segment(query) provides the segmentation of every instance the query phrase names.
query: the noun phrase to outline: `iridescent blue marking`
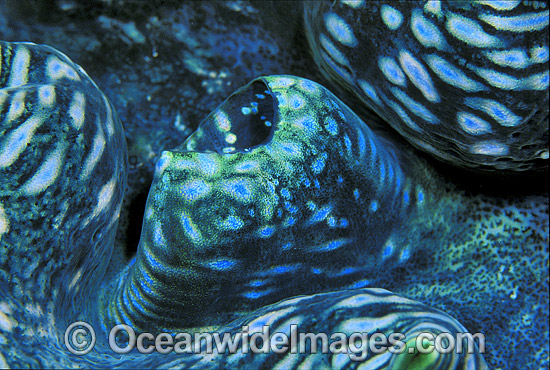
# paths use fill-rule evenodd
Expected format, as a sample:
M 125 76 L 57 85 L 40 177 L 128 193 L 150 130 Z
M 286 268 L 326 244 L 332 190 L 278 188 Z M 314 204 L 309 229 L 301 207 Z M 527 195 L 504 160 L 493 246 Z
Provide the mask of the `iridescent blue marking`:
M 210 191 L 210 186 L 202 180 L 198 179 L 196 180 L 192 180 L 180 186 L 180 193 L 183 197 L 189 201 L 193 201 L 206 194 Z
M 233 268 L 237 265 L 237 261 L 231 260 L 220 260 L 216 261 L 210 262 L 207 265 L 209 268 L 220 271 L 229 270 Z
M 548 89 L 549 85 L 549 71 L 546 71 L 541 73 L 535 74 L 524 79 L 524 88 L 528 90 L 544 90 Z
M 447 13 L 446 30 L 459 40 L 476 47 L 483 48 L 502 46 L 502 41 L 498 38 L 487 33 L 482 29 L 481 25 L 474 21 L 463 16 L 451 13 Z
M 464 103 L 468 106 L 474 109 L 483 111 L 492 117 L 500 124 L 507 127 L 513 127 L 518 125 L 522 123 L 522 118 L 514 114 L 512 111 L 502 104 L 496 101 L 488 99 L 476 98 L 465 98 Z
M 153 270 L 162 271 L 165 269 L 165 265 L 157 260 L 153 254 L 149 253 L 145 253 L 146 262 Z M 134 258 L 132 264 L 136 262 Z
M 324 49 L 333 60 L 341 65 L 346 66 L 350 65 L 349 64 L 348 60 L 342 52 L 323 34 L 320 35 L 320 40 L 321 44 Z
M 282 196 L 287 199 L 291 198 L 291 194 L 287 188 L 282 188 L 281 191 L 280 190 Z
M 22 187 L 22 191 L 28 194 L 33 194 L 35 195 L 43 192 L 47 188 L 53 184 L 58 176 L 62 167 L 65 157 L 66 150 L 63 148 L 63 144 L 58 144 L 58 147 L 49 153 L 43 164 L 30 180 Z
M 331 117 L 328 117 L 325 121 L 325 126 L 327 130 L 328 130 L 330 134 L 335 135 L 338 133 L 338 125 L 336 121 Z
M 327 223 L 329 226 L 330 227 L 335 227 L 337 224 L 336 219 L 333 217 L 329 217 L 327 221 Z
M 252 170 L 257 170 L 259 167 L 259 163 L 256 161 L 245 161 L 247 162 L 243 162 L 236 165 L 235 168 L 238 172 L 246 172 Z
M 395 248 L 393 244 L 394 243 L 388 242 L 386 246 L 384 248 L 382 252 L 382 258 L 385 259 L 391 256 L 394 252 Z
M 155 175 L 158 176 L 159 176 L 166 167 L 168 163 L 169 160 L 168 155 L 165 155 L 166 152 L 163 152 L 157 162 L 155 166 Z
M 268 289 L 268 290 L 257 292 L 246 292 L 241 295 L 245 298 L 252 299 L 257 299 L 270 294 L 273 292 L 273 289 Z
M 381 160 L 379 166 L 379 171 L 380 169 L 379 176 L 379 183 L 383 185 L 386 179 L 386 172 L 385 161 Z
M 392 58 L 386 57 L 380 57 L 378 60 L 378 65 L 380 69 L 384 75 L 388 80 L 394 84 L 399 85 L 405 87 L 406 85 L 406 80 L 405 76 L 403 72 L 399 66 Z
M 365 81 L 360 79 L 361 80 L 357 80 L 357 82 L 362 91 L 372 100 L 378 104 L 381 104 L 381 102 L 376 91 L 373 86 Z
M 400 263 L 407 261 L 410 257 L 410 252 L 409 248 L 404 248 L 406 249 L 403 249 L 400 255 L 399 260 Z
M 467 77 L 464 73 L 447 61 L 437 55 L 433 54 L 425 56 L 425 59 L 429 66 L 435 74 L 445 82 L 453 86 L 469 92 L 475 92 L 484 90 L 488 90 L 484 85 Z
M 284 244 L 281 248 L 281 249 L 286 251 L 287 250 L 291 249 L 292 247 L 292 243 L 288 242 Z
M 418 60 L 415 59 L 408 51 L 402 50 L 399 55 L 399 59 L 401 66 L 411 81 L 422 93 L 427 100 L 431 102 L 436 103 L 440 101 L 440 98 L 427 71 Z
M 259 230 L 260 237 L 270 237 L 274 232 L 275 231 L 274 228 L 267 226 L 263 227 Z
M 311 165 L 311 166 L 313 173 L 317 175 L 323 171 L 325 166 L 326 161 L 328 157 L 327 153 L 325 152 L 324 152 L 316 158 Z
M 369 209 L 372 212 L 376 212 L 378 209 L 378 202 L 376 200 L 372 200 L 370 204 Z
M 315 119 L 309 115 L 306 115 L 296 120 L 294 124 L 295 126 L 310 132 L 318 128 L 317 127 Z
M 299 95 L 292 95 L 290 99 L 290 104 L 291 108 L 296 109 L 300 109 L 304 106 L 305 102 L 303 98 Z M 307 119 L 309 117 L 310 120 L 312 118 L 308 116 L 303 118 Z
M 358 189 L 354 189 L 353 193 L 355 200 L 358 200 L 360 196 L 359 190 Z
M 291 202 L 285 201 L 285 208 L 291 213 L 296 213 L 298 210 L 299 209 L 290 203 Z
M 7 142 L 3 146 L 2 150 L 0 153 L 0 168 L 4 168 L 12 165 L 14 161 L 18 158 L 20 153 L 24 150 L 31 141 L 33 135 L 35 130 L 40 124 L 41 120 L 34 118 L 37 116 L 31 116 L 20 126 L 7 136 Z
M 373 139 L 370 134 L 368 137 L 369 141 L 369 147 L 371 151 L 370 161 L 371 159 L 371 161 L 375 160 L 377 153 L 376 145 L 374 143 Z
M 281 94 L 280 92 L 276 92 L 275 95 L 277 99 L 278 103 L 278 105 L 283 107 L 286 106 L 287 106 L 287 95 L 285 94 Z
M 490 84 L 498 88 L 506 90 L 523 90 L 523 81 L 515 77 L 498 72 L 493 70 L 480 68 L 476 68 L 475 71 L 478 75 L 484 79 Z
M 340 220 L 339 227 L 346 228 L 346 227 L 350 225 L 349 224 L 348 220 L 344 218 L 343 218 Z
M 272 267 L 270 270 L 266 271 L 270 274 L 279 275 L 284 274 L 298 270 L 300 266 L 299 264 L 294 264 L 292 265 L 283 265 Z
M 409 193 L 406 189 L 403 193 L 403 198 L 404 204 L 406 207 L 409 203 L 410 199 Z
M 491 125 L 486 121 L 470 113 L 464 112 L 457 112 L 457 120 L 462 129 L 470 134 L 475 135 L 479 135 L 488 133 L 492 132 Z
M 396 180 L 395 176 L 394 167 L 392 164 L 387 161 L 386 160 L 388 172 L 387 180 L 388 182 L 388 188 L 390 188 L 394 190 L 394 191 L 398 189 L 398 187 L 393 185 L 393 180 Z
M 521 3 L 521 0 L 501 0 L 503 1 L 495 0 L 481 0 L 476 2 L 488 6 L 492 7 L 493 9 L 502 11 L 505 10 L 511 10 Z
M 403 175 L 402 171 L 398 170 L 397 174 L 395 177 L 396 183 L 394 188 L 397 190 L 399 190 L 401 186 L 401 180 Z M 390 165 L 392 172 L 393 174 L 393 171 L 394 167 Z
M 353 83 L 353 79 L 352 77 L 347 70 L 343 68 L 340 64 L 335 63 L 328 53 L 323 51 L 322 56 L 324 60 L 332 70 L 337 72 L 343 79 L 349 83 Z
M 280 146 L 282 150 L 289 154 L 293 156 L 296 156 L 300 154 L 301 153 L 300 149 L 296 144 L 292 143 L 281 143 Z
M 544 45 L 542 46 L 537 46 L 532 48 L 531 51 L 531 59 L 532 63 L 543 63 L 548 61 L 549 59 L 549 50 L 548 46 Z
M 351 27 L 341 17 L 334 13 L 327 13 L 324 18 L 326 29 L 334 39 L 338 41 L 342 44 L 349 47 L 355 47 L 357 44 L 357 40 L 354 35 Z
M 334 240 L 326 243 L 315 248 L 315 251 L 320 252 L 327 252 L 332 251 L 341 247 L 349 243 L 349 240 L 345 239 L 337 239 L 339 240 Z
M 381 11 L 381 16 L 384 23 L 389 29 L 394 30 L 400 27 L 403 21 L 403 16 L 401 12 L 394 8 L 388 5 L 383 4 L 380 9 Z
M 527 54 L 524 49 L 514 49 L 510 50 L 495 50 L 489 51 L 484 53 L 486 57 L 494 63 L 501 66 L 508 67 L 516 69 L 523 69 L 529 66 L 531 63 Z
M 489 155 L 493 156 L 500 155 L 504 155 L 508 153 L 508 148 L 505 144 L 494 141 L 492 142 L 487 142 L 477 143 L 471 146 L 471 150 L 473 153 L 478 154 Z
M 348 289 L 358 289 L 366 287 L 370 285 L 370 281 L 366 279 L 362 279 L 364 280 L 360 280 L 348 286 Z
M 342 276 L 352 274 L 358 271 L 358 269 L 356 268 L 350 267 L 346 267 L 337 273 L 336 276 Z
M 146 310 L 143 304 L 141 303 L 144 302 L 140 299 L 142 294 L 142 293 L 138 288 L 136 285 L 131 288 L 131 292 L 127 295 L 129 296 L 129 300 L 127 300 L 125 295 L 125 300 L 126 304 L 130 307 L 132 307 L 140 312 L 146 312 Z
M 251 183 L 248 181 L 240 179 L 242 180 L 234 180 L 224 185 L 224 189 L 231 194 L 231 196 L 240 201 L 246 202 L 251 200 L 252 196 Z
M 432 23 L 426 19 L 418 9 L 414 9 L 412 13 L 411 24 L 411 29 L 413 33 L 417 39 L 423 46 L 428 47 L 434 47 L 440 50 L 444 49 L 445 45 L 444 38 L 438 28 Z
M 143 277 L 144 283 L 142 286 L 143 289 L 146 294 L 148 294 L 148 295 L 153 293 L 153 288 L 151 287 L 155 286 L 155 284 L 154 279 L 150 276 L 148 272 L 146 272 L 142 275 Z
M 405 92 L 397 88 L 392 88 L 391 91 L 395 97 L 403 103 L 412 113 L 428 122 L 428 123 L 435 124 L 439 123 L 439 121 L 435 115 L 431 113 L 428 109 L 408 96 Z
M 528 32 L 544 30 L 549 24 L 549 10 L 538 13 L 529 13 L 516 16 L 506 17 L 490 14 L 480 14 L 479 18 L 498 30 L 516 32 Z
M 200 235 L 193 226 L 191 218 L 185 214 L 181 216 L 181 223 L 185 231 L 192 239 L 197 240 L 201 239 Z
M 428 0 L 424 6 L 424 11 L 427 12 L 434 14 L 439 18 L 443 15 L 442 11 L 441 10 L 441 4 L 440 0 Z
M 416 131 L 422 131 L 420 127 L 409 117 L 403 108 L 396 103 L 388 99 L 387 103 L 390 108 L 394 110 L 401 119 L 406 123 L 408 127 Z
M 347 70 L 342 66 L 347 66 L 349 69 L 349 63 L 343 54 L 329 41 L 325 35 L 320 35 L 321 44 L 324 49 L 321 54 L 324 60 L 332 70 L 336 72 L 345 80 L 350 83 L 352 83 L 353 79 Z M 337 58 L 344 58 L 344 60 L 339 62 L 335 60 Z M 331 54 L 331 50 L 334 54 Z
M 223 226 L 228 229 L 234 230 L 238 230 L 244 226 L 244 222 L 239 218 L 231 215 L 224 221 Z
M 358 130 L 356 136 L 357 144 L 359 151 L 359 158 L 363 158 L 365 155 L 367 150 L 365 138 L 363 132 L 360 130 Z
M 424 195 L 423 191 L 419 190 L 417 193 L 417 203 L 419 204 L 423 204 L 424 202 Z
M 325 220 L 332 210 L 332 206 L 328 205 L 317 210 L 311 217 L 309 221 L 309 223 L 316 223 Z
M 284 226 L 289 227 L 289 226 L 293 226 L 296 222 L 296 218 L 295 218 L 291 216 L 287 218 L 284 223 Z
M 166 241 L 165 241 L 162 229 L 159 224 L 156 224 L 152 231 L 153 231 L 153 237 L 152 237 L 154 245 L 165 245 L 166 243 Z
M 249 286 L 254 287 L 258 287 L 262 286 L 266 284 L 266 281 L 264 280 L 253 280 L 248 283 Z
M 352 147 L 352 144 L 350 139 L 348 135 L 346 134 L 344 137 L 344 141 L 348 155 L 352 155 L 351 151 Z
M 307 80 L 302 82 L 301 83 L 301 87 L 306 91 L 311 93 L 315 93 L 317 91 L 317 87 L 315 83 L 311 81 Z
M 29 49 L 23 46 L 19 46 L 16 50 L 13 58 L 11 62 L 11 66 L 7 66 L 10 70 L 10 80 L 7 87 L 15 87 L 26 84 L 27 82 L 30 57 Z M 56 68 L 60 69 L 62 65 L 56 64 Z

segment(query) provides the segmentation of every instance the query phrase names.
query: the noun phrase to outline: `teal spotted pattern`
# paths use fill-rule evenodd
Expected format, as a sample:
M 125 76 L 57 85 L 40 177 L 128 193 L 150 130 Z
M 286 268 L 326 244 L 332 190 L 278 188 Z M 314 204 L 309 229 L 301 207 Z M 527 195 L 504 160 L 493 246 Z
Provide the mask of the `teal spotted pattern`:
M 294 335 L 297 340 L 294 354 L 274 351 L 264 354 L 244 356 L 240 353 L 222 355 L 216 352 L 196 363 L 192 368 L 250 368 L 291 369 L 295 368 L 316 369 L 339 369 L 343 368 L 382 369 L 488 369 L 483 357 L 475 351 L 471 353 L 442 355 L 435 352 L 422 354 L 417 352 L 409 353 L 414 341 L 422 332 L 436 337 L 443 333 L 455 335 L 466 332 L 465 328 L 455 320 L 442 312 L 417 302 L 394 294 L 384 289 L 362 288 L 293 298 L 265 307 L 255 312 L 256 317 L 251 321 L 249 317 L 237 321 L 223 330 L 235 335 L 244 329 L 253 335 L 259 336 L 266 333 L 265 325 L 269 326 L 268 334 L 285 333 L 290 339 Z M 385 345 L 392 344 L 391 333 L 400 333 L 408 339 L 399 343 L 394 347 L 400 354 L 380 353 L 368 347 L 366 337 L 356 333 L 368 333 L 375 338 L 383 333 L 388 339 Z M 322 355 L 323 346 L 335 354 L 331 356 Z M 300 342 L 300 334 L 313 333 L 307 339 Z M 318 333 L 335 333 L 328 340 Z M 424 345 L 428 349 L 436 343 L 426 341 Z M 348 340 L 354 335 L 359 339 L 350 344 Z M 242 338 L 236 341 L 236 346 L 242 346 Z M 178 365 L 175 361 L 166 365 Z M 464 352 L 466 352 L 466 341 L 464 341 Z M 258 348 L 262 350 L 262 344 L 257 344 Z M 207 344 L 202 347 L 207 350 Z
M 311 81 L 291 76 L 270 76 L 257 79 L 232 95 L 204 120 L 196 132 L 180 147 L 163 153 L 158 161 L 145 212 L 144 226 L 136 260 L 126 273 L 123 284 L 115 283 L 106 290 L 105 327 L 120 322 L 130 322 L 137 327 L 152 330 L 160 323 L 174 328 L 202 323 L 217 324 L 227 315 L 237 310 L 251 310 L 292 295 L 313 293 L 352 286 L 358 288 L 386 268 L 405 262 L 414 250 L 414 238 L 407 239 L 407 219 L 423 213 L 432 202 L 423 184 L 427 179 L 415 180 L 422 167 L 418 160 L 401 157 L 392 145 L 375 136 L 351 110 L 323 87 Z
M 68 353 L 62 342 L 66 325 L 78 319 L 90 322 L 98 332 L 98 338 L 106 339 L 105 329 L 123 321 L 139 330 L 168 331 L 215 324 L 220 333 L 234 333 L 242 323 L 255 329 L 259 324 L 302 323 L 304 331 L 339 330 L 347 335 L 356 330 L 391 332 L 401 330 L 413 339 L 421 328 L 432 333 L 466 331 L 454 319 L 436 310 L 382 290 L 362 288 L 385 269 L 408 263 L 417 241 L 411 234 L 434 202 L 431 173 L 420 159 L 406 156 L 386 140 L 376 136 L 355 114 L 321 85 L 294 76 L 273 76 L 258 78 L 228 98 L 181 147 L 163 153 L 158 163 L 146 210 L 143 231 L 137 257 L 124 267 L 110 257 L 125 179 L 126 155 L 122 128 L 111 105 L 81 68 L 52 48 L 31 44 L 1 43 L 0 148 L 2 191 L 0 201 L 1 282 L 0 299 L 0 364 L 4 367 L 204 367 L 223 368 L 229 363 L 260 367 L 262 363 L 287 368 L 320 364 L 400 368 L 408 365 L 423 368 L 454 369 L 466 362 L 471 369 L 487 368 L 479 353 L 437 356 L 383 355 L 353 360 L 347 352 L 337 356 L 267 355 L 223 356 L 115 355 L 101 340 L 88 356 L 78 357 Z M 101 279 L 108 263 L 120 272 L 109 281 Z M 332 293 L 291 298 L 296 295 L 340 290 Z M 291 299 L 267 306 L 283 298 Z
M 356 95 L 414 146 L 449 164 L 482 172 L 509 171 L 507 172 L 548 170 L 549 38 L 549 10 L 546 2 L 539 1 L 304 1 L 304 21 L 307 35 L 316 63 L 330 80 Z
M 64 55 L 50 47 L 28 43 L 2 43 L 0 47 L 0 286 L 1 325 L 3 340 L 0 345 L 10 351 L 17 349 L 33 358 L 33 348 L 48 347 L 46 338 L 57 338 L 57 332 L 93 302 L 90 292 L 97 292 L 111 255 L 126 178 L 126 147 L 122 127 L 113 108 L 107 99 L 83 70 Z M 39 366 L 33 362 L 19 362 L 15 360 L 10 366 Z M 16 327 L 28 327 L 22 333 Z

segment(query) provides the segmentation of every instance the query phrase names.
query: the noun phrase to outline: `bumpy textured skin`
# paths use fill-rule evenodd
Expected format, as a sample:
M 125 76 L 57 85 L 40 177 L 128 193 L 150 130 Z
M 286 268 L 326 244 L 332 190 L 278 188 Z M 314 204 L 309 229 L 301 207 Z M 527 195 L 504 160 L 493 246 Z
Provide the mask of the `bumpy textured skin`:
M 70 61 L 66 56 L 50 47 L 26 43 L 2 43 L 0 49 L 0 299 L 2 307 L 2 333 L 8 340 L 0 345 L 8 348 L 14 343 L 29 343 L 20 350 L 32 352 L 33 342 L 48 334 L 55 337 L 58 329 L 70 320 L 90 302 L 90 290 L 95 291 L 109 261 L 114 239 L 126 176 L 126 149 L 122 126 L 108 100 L 81 68 Z M 22 334 L 13 328 L 18 325 L 34 328 Z
M 402 157 L 393 145 L 377 137 L 349 108 L 323 87 L 311 81 L 292 76 L 269 76 L 257 79 L 232 95 L 204 120 L 198 129 L 181 147 L 163 153 L 158 162 L 146 209 L 141 239 L 135 263 L 121 274 L 120 283 L 106 289 L 110 297 L 105 321 L 108 328 L 119 322 L 130 322 L 136 327 L 151 330 L 160 327 L 178 327 L 208 323 L 219 324 L 226 314 L 241 310 L 255 309 L 290 296 L 361 286 L 387 268 L 408 259 L 415 247 L 408 220 L 420 217 L 431 205 L 431 197 L 425 194 L 422 161 Z M 211 314 L 213 322 L 204 321 Z
M 543 170 L 548 168 L 549 40 L 548 32 L 549 12 L 546 2 L 498 1 L 304 1 L 306 32 L 316 61 L 328 77 L 357 95 L 414 146 L 450 164 L 482 171 L 504 170 L 509 171 Z
M 290 339 L 295 331 L 295 353 L 285 353 L 253 354 L 248 356 L 238 353 L 223 356 L 215 352 L 195 364 L 192 368 L 222 368 L 287 369 L 299 368 L 310 369 L 385 369 L 392 370 L 415 369 L 488 369 L 484 360 L 475 347 L 471 354 L 438 355 L 437 353 L 408 355 L 409 347 L 420 333 L 431 333 L 434 337 L 442 333 L 465 333 L 466 329 L 457 321 L 440 311 L 426 306 L 418 302 L 398 296 L 386 290 L 373 288 L 342 291 L 292 298 L 254 312 L 255 317 L 251 322 L 250 317 L 238 321 L 225 331 L 234 335 L 246 328 L 249 333 L 258 335 L 266 333 L 264 326 L 269 325 L 269 335 L 276 333 L 285 333 Z M 355 346 L 346 344 L 338 350 L 335 342 L 340 338 L 349 338 L 356 333 L 383 333 L 389 338 L 392 333 L 401 333 L 408 339 L 398 344 L 403 353 L 393 355 L 389 352 L 377 354 L 359 344 Z M 328 340 L 318 339 L 317 353 L 312 353 L 312 339 L 304 340 L 305 346 L 300 347 L 300 333 L 339 333 Z M 335 354 L 330 357 L 320 353 L 324 342 Z M 261 348 L 261 341 L 256 339 L 258 348 Z M 237 344 L 242 345 L 242 338 Z
M 459 321 L 471 331 L 484 333 L 487 339 L 485 358 L 492 369 L 545 369 L 548 365 L 549 347 L 546 343 L 549 339 L 549 323 L 547 319 L 549 306 L 549 278 L 548 273 L 549 249 L 549 208 L 547 196 L 522 196 L 492 197 L 469 194 L 461 194 L 454 189 L 446 193 L 439 192 L 447 207 L 456 209 L 454 216 L 438 221 L 440 214 L 434 214 L 431 221 L 435 233 L 424 239 L 426 243 L 438 243 L 435 247 L 426 245 L 402 268 L 390 275 L 372 283 L 372 286 L 381 286 L 403 296 L 418 300 L 442 310 Z
M 220 150 L 199 133 L 217 129 L 220 134 L 239 133 L 238 139 L 259 139 L 239 130 L 238 120 L 232 130 L 219 120 L 220 113 L 244 111 L 231 100 L 243 96 L 242 92 L 233 96 L 207 119 L 198 132 L 180 150 L 164 154 L 157 167 L 155 183 L 145 221 L 140 256 L 109 284 L 100 280 L 110 256 L 124 182 L 126 155 L 122 128 L 109 102 L 80 67 L 52 48 L 30 44 L 2 43 L 0 113 L 2 124 L 0 148 L 2 190 L 0 225 L 2 268 L 1 308 L 2 363 L 13 367 L 108 366 L 191 366 L 224 368 L 228 360 L 221 356 L 215 360 L 201 355 L 183 357 L 126 355 L 122 360 L 101 344 L 87 357 L 70 356 L 62 345 L 62 337 L 67 324 L 79 317 L 94 322 L 102 313 L 101 302 L 121 303 L 117 312 L 125 312 L 127 300 L 118 301 L 142 257 L 151 261 L 157 277 L 168 270 L 170 278 L 187 277 L 191 282 L 179 282 L 179 291 L 164 288 L 169 279 L 153 281 L 145 275 L 138 283 L 152 283 L 158 294 L 149 296 L 152 302 L 161 302 L 166 295 L 191 297 L 189 314 L 199 320 L 198 304 L 217 304 L 203 300 L 219 293 L 224 298 L 241 297 L 236 302 L 250 309 L 269 300 L 243 296 L 260 277 L 273 279 L 291 271 L 277 259 L 281 246 L 275 242 L 291 234 L 279 230 L 291 225 L 287 223 L 271 223 L 276 250 L 268 249 L 257 255 L 258 265 L 237 270 L 246 284 L 237 284 L 226 292 L 210 288 L 209 273 L 217 279 L 223 278 L 224 267 L 251 261 L 236 244 L 226 250 L 213 248 L 221 244 L 214 241 L 206 257 L 192 248 L 206 248 L 208 239 L 193 238 L 228 225 L 233 232 L 238 219 L 250 222 L 251 234 L 240 234 L 241 248 L 265 235 L 265 225 L 244 219 L 241 205 L 265 183 L 267 200 L 279 197 L 295 201 L 328 200 L 342 192 L 337 184 L 359 177 L 361 191 L 350 199 L 361 203 L 346 224 L 339 213 L 334 225 L 330 214 L 342 209 L 335 203 L 330 213 L 289 209 L 292 205 L 282 204 L 290 214 L 299 214 L 303 223 L 317 224 L 316 233 L 301 241 L 289 263 L 302 254 L 322 255 L 308 262 L 303 274 L 320 274 L 325 280 L 314 290 L 344 287 L 338 284 L 338 271 L 326 261 L 330 252 L 352 245 L 351 256 L 340 256 L 346 274 L 355 273 L 346 267 L 353 262 L 363 269 L 381 260 L 405 261 L 410 253 L 401 245 L 393 247 L 385 242 L 394 228 L 382 227 L 383 221 L 391 220 L 396 228 L 428 202 L 418 180 L 415 186 L 399 163 L 415 167 L 416 159 L 400 162 L 389 143 L 382 143 L 347 107 L 319 85 L 290 75 L 260 78 L 279 105 L 273 109 L 273 135 L 266 145 L 243 149 L 243 153 L 202 153 L 189 150 Z M 400 329 L 414 336 L 420 326 L 435 333 L 443 327 L 451 333 L 465 329 L 447 315 L 385 291 L 358 289 L 290 300 L 249 314 L 239 321 L 253 326 L 285 317 L 292 321 L 303 320 L 303 315 L 337 314 L 318 323 L 309 319 L 304 328 L 315 331 L 332 329 L 335 325 L 350 331 L 377 322 L 381 315 L 386 315 L 376 328 L 390 332 Z M 201 170 L 214 176 L 215 160 L 241 158 L 246 151 L 252 158 L 235 165 L 241 174 L 253 170 L 254 155 L 266 156 L 257 165 L 267 171 L 258 173 L 273 176 L 273 181 L 237 186 L 228 179 L 219 181 L 215 201 L 237 201 L 229 210 L 235 213 L 217 221 L 218 213 L 193 219 L 185 212 L 199 212 L 188 204 L 208 194 L 192 175 Z M 480 355 L 417 359 L 407 356 L 383 359 L 399 368 L 412 360 L 429 369 L 435 360 L 439 369 L 454 369 L 467 362 L 472 369 L 487 368 Z M 379 234 L 373 229 L 366 251 L 361 253 L 358 230 L 346 235 L 347 224 L 365 228 L 378 225 L 388 234 Z M 288 162 L 277 162 L 280 155 L 306 173 L 325 169 L 325 178 L 312 178 L 308 185 L 296 181 Z M 262 199 L 253 205 L 259 220 L 271 220 L 281 203 Z M 171 245 L 157 241 L 178 234 L 202 243 L 178 245 L 175 252 L 168 249 Z M 169 329 L 174 312 L 166 311 L 153 318 L 150 328 Z M 135 306 L 127 311 L 133 325 L 144 326 L 137 318 L 150 313 Z M 237 360 L 241 363 L 275 362 L 275 356 L 246 356 Z M 200 273 L 171 267 L 186 260 Z M 298 367 L 301 357 L 288 356 L 282 363 Z M 161 202 L 166 199 L 187 203 L 187 208 Z M 236 331 L 233 323 L 219 329 L 222 334 Z M 169 182 L 185 173 L 191 182 Z M 199 221 L 213 226 L 205 229 L 189 226 Z M 162 234 L 174 219 L 182 224 Z M 316 160 L 326 152 L 328 158 L 322 167 Z M 311 360 L 329 363 L 326 354 Z M 321 109 L 322 114 L 305 107 L 307 103 Z M 272 299 L 297 293 L 281 291 Z M 289 195 L 276 185 L 284 185 L 293 190 Z M 99 286 L 109 296 L 96 297 Z M 349 240 L 333 244 L 335 235 Z M 265 123 L 265 119 L 252 119 L 249 124 Z M 303 289 L 305 284 L 296 283 L 292 288 Z M 214 234 L 222 242 L 227 234 Z M 108 289 L 112 285 L 121 287 L 116 292 Z M 366 368 L 379 368 L 377 361 Z M 323 183 L 323 194 L 317 193 Z M 311 270 L 320 266 L 320 273 Z

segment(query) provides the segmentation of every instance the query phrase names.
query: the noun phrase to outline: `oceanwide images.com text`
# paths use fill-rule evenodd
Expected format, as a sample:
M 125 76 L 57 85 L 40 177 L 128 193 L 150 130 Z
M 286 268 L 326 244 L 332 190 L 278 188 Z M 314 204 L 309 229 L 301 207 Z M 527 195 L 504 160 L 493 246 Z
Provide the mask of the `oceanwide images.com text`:
M 108 341 L 111 350 L 119 354 L 126 354 L 136 350 L 141 354 L 159 353 L 196 354 L 273 353 L 277 354 L 292 353 L 301 353 L 348 354 L 352 361 L 363 361 L 371 354 L 380 354 L 387 351 L 393 354 L 407 353 L 412 354 L 428 354 L 435 351 L 444 354 L 454 352 L 459 354 L 464 353 L 485 352 L 485 336 L 480 333 L 441 333 L 419 332 L 408 338 L 402 333 L 397 332 L 388 334 L 379 332 L 369 333 L 305 333 L 299 331 L 298 325 L 291 324 L 288 331 L 271 333 L 268 325 L 257 327 L 242 326 L 241 331 L 235 333 L 199 332 L 193 334 L 184 332 L 175 334 L 165 333 L 154 335 L 150 333 L 137 333 L 129 325 L 119 324 L 110 330 Z M 92 350 L 96 341 L 95 330 L 86 322 L 77 322 L 70 325 L 65 332 L 65 345 L 70 352 L 80 355 L 86 354 Z M 121 337 L 126 339 L 117 341 Z

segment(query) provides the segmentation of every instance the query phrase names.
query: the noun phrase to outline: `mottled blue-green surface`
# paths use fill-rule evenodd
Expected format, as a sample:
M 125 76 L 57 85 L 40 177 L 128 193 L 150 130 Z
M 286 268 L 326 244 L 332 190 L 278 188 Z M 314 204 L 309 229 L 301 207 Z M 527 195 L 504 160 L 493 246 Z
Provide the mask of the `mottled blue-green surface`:
M 504 1 L 386 1 L 325 1 L 305 2 L 305 25 L 315 59 L 326 74 L 357 95 L 416 147 L 450 164 L 487 171 L 502 170 L 519 171 L 548 168 L 549 40 L 549 12 L 546 1 Z
M 150 366 L 305 368 L 356 366 L 349 356 L 259 355 L 115 355 L 107 347 L 105 330 L 122 321 L 150 331 L 215 330 L 234 334 L 245 323 L 255 328 L 267 323 L 283 332 L 294 322 L 306 331 L 370 331 L 371 324 L 383 331 L 403 330 L 420 322 L 428 331 L 439 332 L 436 322 L 450 332 L 466 330 L 485 333 L 489 368 L 546 368 L 548 363 L 548 199 L 529 184 L 542 180 L 529 175 L 490 182 L 468 172 L 457 176 L 421 157 L 394 135 L 368 129 L 363 122 L 378 128 L 381 121 L 364 110 L 351 95 L 339 94 L 347 106 L 319 84 L 291 76 L 267 76 L 250 83 L 212 111 L 230 93 L 259 75 L 293 73 L 339 89 L 317 73 L 314 62 L 304 51 L 308 48 L 296 3 L 296 18 L 289 17 L 286 5 L 238 2 L 168 4 L 156 7 L 137 2 L 99 3 L 87 8 L 72 2 L 55 3 L 54 9 L 11 2 L 1 3 L 0 39 L 27 40 L 54 45 L 84 67 L 113 105 L 80 68 L 58 52 L 45 46 L 2 44 L 0 161 L 2 166 L 0 212 L 0 284 L 0 365 L 14 367 L 123 367 Z M 485 368 L 478 356 L 374 356 L 365 363 L 366 368 L 429 368 L 434 360 L 437 369 L 455 368 L 467 360 L 470 368 Z M 92 323 L 99 335 L 95 351 L 83 357 L 71 355 L 63 345 L 63 330 L 77 318 Z M 341 23 L 329 17 L 323 25 L 344 32 L 330 35 L 350 44 Z M 265 306 L 296 295 L 335 291 L 286 301 Z M 126 180 L 126 155 L 123 134 L 128 144 L 128 176 Z M 353 9 L 362 2 L 341 2 Z M 400 296 L 369 288 L 387 288 Z M 146 208 L 143 201 L 153 179 Z M 140 241 L 135 258 L 131 249 Z M 123 133 L 115 109 L 124 125 Z

